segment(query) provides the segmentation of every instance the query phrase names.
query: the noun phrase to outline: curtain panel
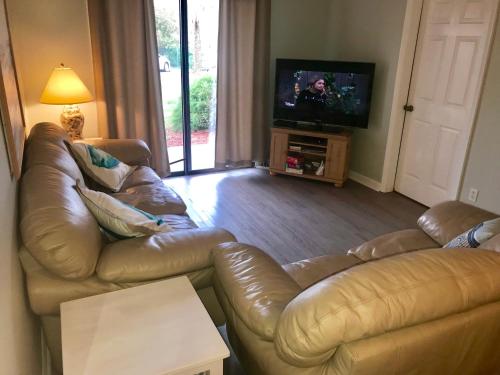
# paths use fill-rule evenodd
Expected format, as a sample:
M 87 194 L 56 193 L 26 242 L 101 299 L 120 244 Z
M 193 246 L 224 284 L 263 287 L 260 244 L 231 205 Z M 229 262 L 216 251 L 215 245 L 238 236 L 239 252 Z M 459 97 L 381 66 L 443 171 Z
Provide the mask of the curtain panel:
M 264 162 L 268 160 L 270 123 L 269 106 L 270 100 L 269 96 L 270 84 L 269 80 L 270 18 L 270 0 L 220 0 L 217 113 L 216 156 L 216 167 L 239 166 L 249 165 L 254 161 Z
M 96 97 L 100 135 L 107 138 L 138 138 L 144 140 L 149 146 L 153 155 L 152 166 L 161 177 L 166 177 L 169 173 L 169 169 L 162 103 L 153 0 L 88 0 L 88 8 L 96 87 Z

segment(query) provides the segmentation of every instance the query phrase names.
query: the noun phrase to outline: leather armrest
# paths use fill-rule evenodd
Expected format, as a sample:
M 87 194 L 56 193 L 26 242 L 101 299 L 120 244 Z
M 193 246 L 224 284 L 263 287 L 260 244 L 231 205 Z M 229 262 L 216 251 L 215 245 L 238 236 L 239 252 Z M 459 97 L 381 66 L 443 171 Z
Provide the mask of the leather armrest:
M 500 254 L 491 251 L 474 249 L 432 249 L 408 253 L 362 264 L 330 277 L 314 285 L 300 294 L 286 306 L 280 318 L 275 337 L 275 346 L 281 358 L 296 366 L 306 367 L 318 365 L 331 358 L 339 345 L 383 334 L 387 332 L 435 320 L 470 310 L 500 300 Z
M 26 248 L 22 247 L 19 252 L 19 256 L 26 276 L 26 283 L 29 300 L 32 311 L 38 315 L 60 315 L 60 304 L 67 301 L 119 290 L 132 285 L 105 282 L 98 279 L 95 274 L 83 280 L 69 280 L 60 278 L 47 270 L 36 261 Z
M 213 265 L 212 249 L 220 243 L 235 241 L 235 237 L 226 230 L 211 228 L 197 228 L 199 229 L 180 230 L 148 236 L 117 241 L 109 244 L 103 249 L 96 270 L 97 274 L 100 279 L 110 282 L 136 282 L 156 279 L 169 276 L 179 275 L 209 267 Z
M 300 286 L 290 277 L 274 259 L 256 247 L 239 243 L 228 243 L 217 246 L 214 250 L 214 263 L 217 277 L 216 290 L 218 294 L 223 293 L 235 313 L 251 331 L 263 338 L 269 340 L 273 340 L 275 328 L 282 311 L 289 301 L 295 297 L 301 290 Z
M 422 229 L 427 234 L 442 246 L 446 244 L 457 236 L 470 229 L 474 226 L 482 222 L 496 218 L 498 216 L 474 206 L 469 205 L 458 201 L 448 201 L 434 206 L 425 212 L 418 220 L 418 224 Z
M 355 248 L 349 250 L 348 253 L 355 256 L 364 261 L 368 261 L 411 251 L 440 247 L 441 246 L 425 233 L 421 230 L 417 229 L 408 229 L 386 234 L 370 240 Z
M 101 149 L 127 164 L 141 166 L 150 166 L 151 154 L 150 149 L 144 141 L 137 139 L 85 139 L 81 142 L 92 145 Z

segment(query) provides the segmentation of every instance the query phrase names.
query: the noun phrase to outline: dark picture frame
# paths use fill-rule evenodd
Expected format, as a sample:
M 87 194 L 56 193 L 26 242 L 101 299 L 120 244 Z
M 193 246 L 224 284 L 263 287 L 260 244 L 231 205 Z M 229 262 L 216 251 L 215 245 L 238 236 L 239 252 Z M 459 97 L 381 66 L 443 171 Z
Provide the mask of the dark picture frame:
M 9 162 L 12 175 L 19 179 L 21 175 L 25 136 L 25 123 L 13 55 L 7 19 L 5 0 L 0 0 L 0 112 L 9 158 Z

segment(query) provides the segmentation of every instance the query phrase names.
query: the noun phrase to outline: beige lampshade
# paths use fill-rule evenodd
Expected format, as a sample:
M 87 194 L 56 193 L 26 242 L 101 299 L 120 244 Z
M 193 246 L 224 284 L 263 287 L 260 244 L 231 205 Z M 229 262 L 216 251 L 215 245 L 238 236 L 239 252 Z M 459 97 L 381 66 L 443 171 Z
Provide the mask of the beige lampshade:
M 63 104 L 65 105 L 83 103 L 94 100 L 91 93 L 72 68 L 66 67 L 62 65 L 62 66 L 55 68 L 50 77 L 40 98 L 40 102 L 46 104 Z

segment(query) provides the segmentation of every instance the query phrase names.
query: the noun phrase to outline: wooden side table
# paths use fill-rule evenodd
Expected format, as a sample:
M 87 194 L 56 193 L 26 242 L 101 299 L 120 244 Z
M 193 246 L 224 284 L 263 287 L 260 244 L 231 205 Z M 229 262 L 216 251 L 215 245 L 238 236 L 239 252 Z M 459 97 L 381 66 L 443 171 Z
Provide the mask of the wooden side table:
M 163 281 L 72 301 L 61 304 L 62 345 L 63 349 L 63 367 L 65 375 L 88 374 L 97 375 L 102 374 L 139 375 L 158 374 L 185 375 L 223 375 L 223 359 L 229 356 L 229 351 L 187 277 L 184 276 Z

